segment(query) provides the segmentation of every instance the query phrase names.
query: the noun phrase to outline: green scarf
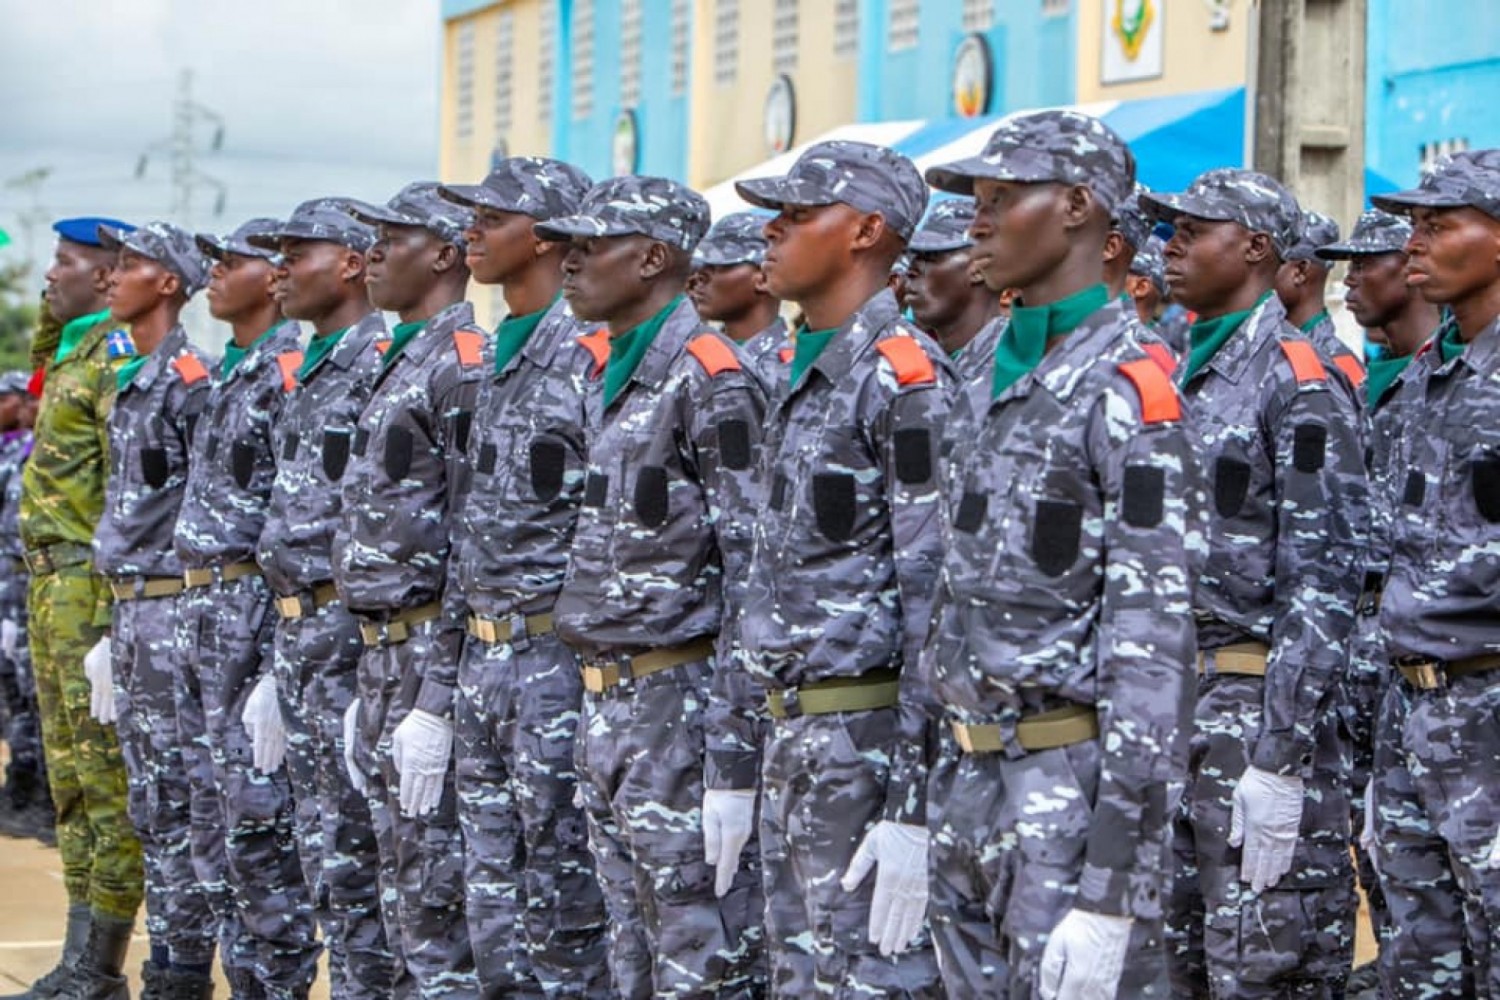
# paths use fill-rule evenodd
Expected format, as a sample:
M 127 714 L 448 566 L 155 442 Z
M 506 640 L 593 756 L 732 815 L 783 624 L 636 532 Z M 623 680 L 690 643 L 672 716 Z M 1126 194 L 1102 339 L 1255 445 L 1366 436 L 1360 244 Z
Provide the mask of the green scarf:
M 683 300 L 684 296 L 678 295 L 659 312 L 635 328 L 610 339 L 610 354 L 603 377 L 603 406 L 608 408 L 623 389 L 670 315 Z
M 1098 284 L 1052 303 L 1033 307 L 1018 305 L 1012 307 L 1010 320 L 996 347 L 991 398 L 998 398 L 1004 391 L 1039 365 L 1044 358 L 1048 342 L 1071 333 L 1090 315 L 1109 303 L 1110 298 L 1106 285 Z
M 75 349 L 90 329 L 109 318 L 110 314 L 108 310 L 98 312 L 78 317 L 68 322 L 62 327 L 59 344 L 54 359 L 54 363 L 60 363 Z
M 391 337 L 383 356 L 382 363 L 383 368 L 389 367 L 426 325 L 427 320 L 396 324 L 391 331 Z
M 796 385 L 804 373 L 820 355 L 840 328 L 837 327 L 818 331 L 810 331 L 804 326 L 798 330 L 794 340 L 794 353 L 790 369 L 790 385 Z
M 117 387 L 119 391 L 123 391 L 129 386 L 136 374 L 145 363 L 151 358 L 150 354 L 133 356 L 116 369 Z
M 556 297 L 547 306 L 530 314 L 508 317 L 501 322 L 495 333 L 494 348 L 494 371 L 498 376 L 526 343 L 539 324 L 541 320 L 556 301 Z
M 1457 323 L 1451 323 L 1442 334 L 1438 346 L 1441 353 L 1443 363 L 1446 364 L 1458 357 L 1463 353 L 1467 345 L 1462 339 Z
M 267 340 L 286 321 L 278 321 L 246 347 L 240 347 L 231 340 L 226 346 L 220 369 L 220 381 L 228 379 L 250 350 Z
M 1366 390 L 1368 403 L 1372 408 L 1378 406 L 1386 391 L 1400 376 L 1412 359 L 1410 355 L 1401 357 L 1384 357 L 1368 362 L 1366 369 L 1367 373 Z
M 1203 368 L 1240 328 L 1253 312 L 1271 296 L 1271 290 L 1261 295 L 1250 309 L 1228 314 L 1211 319 L 1198 321 L 1191 326 L 1189 333 L 1190 347 L 1187 361 L 1184 365 L 1177 384 L 1184 386 Z
M 1330 315 L 1326 310 L 1322 310 L 1299 327 L 1300 332 L 1307 334 L 1311 333 L 1323 322 L 1330 319 Z
M 352 327 L 346 327 L 324 335 L 313 335 L 309 341 L 302 365 L 298 369 L 297 376 L 299 383 L 304 381 L 335 348 L 343 336 Z

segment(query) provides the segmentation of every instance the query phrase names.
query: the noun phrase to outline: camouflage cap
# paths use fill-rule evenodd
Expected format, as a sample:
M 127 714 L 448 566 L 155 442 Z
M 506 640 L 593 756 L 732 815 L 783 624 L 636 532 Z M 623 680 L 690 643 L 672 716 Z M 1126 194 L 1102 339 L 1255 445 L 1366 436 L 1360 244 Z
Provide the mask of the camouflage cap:
M 943 253 L 971 247 L 974 243 L 967 232 L 975 217 L 975 203 L 972 198 L 956 197 L 935 201 L 907 245 L 911 253 Z
M 275 257 L 277 248 L 275 244 L 267 246 L 254 242 L 252 238 L 276 231 L 283 224 L 280 220 L 262 217 L 252 219 L 242 224 L 226 237 L 203 233 L 195 235 L 195 242 L 202 253 L 215 260 L 222 260 L 228 253 L 269 260 Z
M 0 372 L 0 396 L 9 395 L 27 395 L 31 377 L 30 373 L 17 369 Z
M 108 226 L 100 226 L 98 232 L 101 245 L 108 249 L 124 249 L 155 262 L 177 276 L 186 295 L 190 297 L 208 284 L 210 262 L 199 249 L 193 236 L 184 230 L 163 221 L 153 221 L 126 233 Z
M 1119 232 L 1128 244 L 1138 252 L 1145 246 L 1152 234 L 1155 222 L 1140 206 L 1139 197 L 1150 190 L 1137 183 L 1131 194 L 1124 199 L 1115 210 L 1112 225 L 1113 229 Z
M 448 242 L 458 245 L 464 244 L 464 232 L 472 224 L 472 212 L 439 196 L 437 182 L 414 182 L 406 186 L 382 207 L 350 199 L 344 203 L 344 210 L 359 221 L 372 226 L 393 225 L 424 228 Z
M 626 174 L 603 181 L 592 188 L 576 213 L 540 222 L 533 228 L 536 234 L 546 240 L 566 241 L 576 237 L 602 237 L 640 235 L 692 252 L 708 230 L 710 215 L 708 203 L 699 193 L 684 185 L 666 178 Z
M 1352 232 L 1347 240 L 1319 247 L 1315 252 L 1319 258 L 1329 261 L 1343 260 L 1358 256 L 1368 256 L 1404 252 L 1404 247 L 1412 232 L 1412 226 L 1406 218 L 1377 209 L 1373 209 L 1363 213 L 1358 219 Z
M 1166 293 L 1165 264 L 1163 251 L 1164 242 L 1155 236 L 1150 236 L 1144 245 L 1138 248 L 1128 270 L 1129 274 L 1150 278 L 1159 293 Z
M 539 157 L 510 157 L 503 160 L 477 185 L 439 185 L 438 193 L 443 199 L 468 208 L 481 207 L 526 215 L 540 221 L 576 213 L 593 183 L 587 174 L 573 165 L 554 159 Z
M 694 255 L 694 266 L 729 266 L 743 264 L 760 264 L 764 259 L 769 244 L 762 230 L 770 217 L 764 213 L 747 211 L 733 213 L 717 220 L 699 243 Z
M 777 212 L 787 205 L 815 207 L 841 203 L 865 213 L 879 213 L 902 240 L 909 240 L 926 208 L 930 192 L 910 158 L 888 148 L 860 142 L 835 140 L 818 143 L 804 151 L 786 175 L 736 182 L 735 189 L 744 201 Z
M 1140 206 L 1153 220 L 1171 223 L 1178 217 L 1184 215 L 1208 220 L 1234 222 L 1252 231 L 1269 233 L 1278 254 L 1283 254 L 1296 243 L 1301 212 L 1294 198 L 1279 181 L 1263 173 L 1237 168 L 1215 168 L 1200 174 L 1183 193 L 1144 192 L 1140 197 Z
M 1299 223 L 1296 242 L 1281 255 L 1285 261 L 1318 260 L 1317 251 L 1320 247 L 1336 243 L 1340 235 L 1339 226 L 1331 217 L 1315 211 L 1305 210 Z
M 1500 149 L 1484 149 L 1460 152 L 1442 160 L 1422 178 L 1417 188 L 1392 194 L 1372 196 L 1371 201 L 1376 207 L 1391 212 L 1405 214 L 1415 207 L 1446 208 L 1472 207 L 1496 219 L 1500 219 Z
M 1135 159 L 1124 139 L 1097 118 L 1071 110 L 1052 109 L 1008 117 L 999 123 L 979 156 L 935 166 L 927 170 L 927 179 L 935 188 L 959 194 L 972 194 L 975 179 L 984 179 L 1033 183 L 1053 182 L 1088 186 L 1111 215 L 1134 189 L 1136 168 Z
M 334 197 L 323 197 L 302 202 L 293 211 L 286 221 L 269 231 L 248 236 L 250 245 L 275 252 L 283 239 L 297 239 L 333 243 L 363 253 L 371 247 L 375 240 L 375 232 L 372 227 L 353 218 L 346 210 L 349 199 Z

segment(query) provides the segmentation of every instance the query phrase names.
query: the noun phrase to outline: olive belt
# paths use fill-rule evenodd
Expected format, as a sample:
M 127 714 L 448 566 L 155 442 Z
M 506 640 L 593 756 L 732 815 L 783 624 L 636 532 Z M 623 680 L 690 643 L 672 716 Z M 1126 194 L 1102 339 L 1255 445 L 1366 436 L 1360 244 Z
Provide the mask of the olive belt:
M 61 542 L 26 551 L 22 557 L 30 573 L 34 575 L 43 575 L 55 573 L 62 569 L 89 563 L 92 558 L 92 546 L 68 542 Z
M 189 589 L 207 586 L 217 583 L 228 583 L 239 579 L 261 575 L 261 569 L 253 559 L 239 562 L 222 564 L 210 567 L 186 569 L 183 575 L 184 586 Z
M 1266 666 L 1270 648 L 1264 643 L 1250 641 L 1232 644 L 1206 651 L 1200 651 L 1197 657 L 1197 668 L 1200 675 L 1209 673 L 1244 676 L 1264 677 L 1267 671 Z
M 1419 690 L 1426 691 L 1444 689 L 1450 680 L 1462 677 L 1500 669 L 1500 654 L 1489 654 L 1449 661 L 1429 660 L 1397 660 L 1394 664 L 1408 684 Z
M 177 595 L 185 589 L 183 578 L 171 576 L 156 577 L 136 576 L 111 580 L 109 585 L 115 601 L 156 598 Z
M 632 680 L 638 680 L 678 666 L 707 659 L 715 651 L 714 639 L 704 638 L 681 645 L 654 649 L 641 654 L 608 660 L 601 659 L 586 662 L 582 669 L 582 678 L 585 689 L 594 694 L 605 694 Z
M 554 616 L 550 613 L 500 619 L 470 614 L 467 620 L 468 634 L 490 645 L 507 644 L 517 635 L 535 637 L 550 634 L 554 631 Z M 515 627 L 518 619 L 522 625 L 519 630 Z
M 810 683 L 794 688 L 770 690 L 767 695 L 767 708 L 772 717 L 782 719 L 801 716 L 877 710 L 896 706 L 899 701 L 899 671 L 893 668 L 882 668 L 852 677 L 839 677 Z
M 278 612 L 284 620 L 295 620 L 311 616 L 319 609 L 338 600 L 339 596 L 335 584 L 331 581 L 318 584 L 307 590 L 286 596 L 278 596 L 275 601 Z
M 1024 751 L 1033 752 L 1062 747 L 1095 739 L 1100 735 L 1097 714 L 1094 708 L 1074 705 L 1039 713 L 1021 719 L 1015 724 L 1016 741 Z M 967 724 L 951 720 L 950 726 L 961 749 L 968 754 L 1001 752 L 1006 748 L 1000 724 Z
M 360 631 L 363 642 L 368 647 L 392 646 L 403 643 L 409 639 L 414 626 L 436 619 L 442 612 L 441 602 L 432 602 L 393 614 L 387 618 L 378 620 L 366 618 L 360 622 Z

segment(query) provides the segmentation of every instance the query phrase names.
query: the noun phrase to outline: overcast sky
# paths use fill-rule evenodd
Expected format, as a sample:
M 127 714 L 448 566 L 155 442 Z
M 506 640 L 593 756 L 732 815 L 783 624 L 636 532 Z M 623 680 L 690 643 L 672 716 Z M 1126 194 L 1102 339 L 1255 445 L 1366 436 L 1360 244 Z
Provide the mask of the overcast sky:
M 222 151 L 208 151 L 212 125 L 198 126 L 196 167 L 228 187 L 224 215 L 215 218 L 213 188 L 196 188 L 190 223 L 198 230 L 224 230 L 253 215 L 283 215 L 304 198 L 336 194 L 383 201 L 407 181 L 436 176 L 441 19 L 437 0 L 127 0 L 0 0 L 0 225 L 16 242 L 0 251 L 0 262 L 24 256 L 26 239 L 21 214 L 39 203 L 49 219 L 32 230 L 38 256 L 51 253 L 50 218 L 85 214 L 115 215 L 134 222 L 171 217 L 170 163 L 165 150 L 151 151 L 145 180 L 135 179 L 139 156 L 170 136 L 181 70 L 193 71 L 193 98 L 225 119 Z M 5 183 L 32 169 L 52 169 L 34 197 Z

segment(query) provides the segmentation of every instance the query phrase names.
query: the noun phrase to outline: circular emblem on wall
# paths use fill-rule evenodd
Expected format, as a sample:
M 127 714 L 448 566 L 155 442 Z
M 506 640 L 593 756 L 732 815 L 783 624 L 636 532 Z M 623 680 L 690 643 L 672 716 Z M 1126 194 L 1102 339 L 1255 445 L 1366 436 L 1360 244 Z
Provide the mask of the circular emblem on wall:
M 970 118 L 979 116 L 988 112 L 992 98 L 993 64 L 989 42 L 982 34 L 972 33 L 963 38 L 955 52 L 952 77 L 953 105 L 955 113 L 962 117 Z
M 637 173 L 639 166 L 639 133 L 637 117 L 634 109 L 621 109 L 615 121 L 612 143 L 612 168 L 616 176 L 632 174 Z
M 763 127 L 767 150 L 774 155 L 784 152 L 791 147 L 795 133 L 796 117 L 796 106 L 794 86 L 789 76 L 781 73 L 773 82 L 765 99 Z

